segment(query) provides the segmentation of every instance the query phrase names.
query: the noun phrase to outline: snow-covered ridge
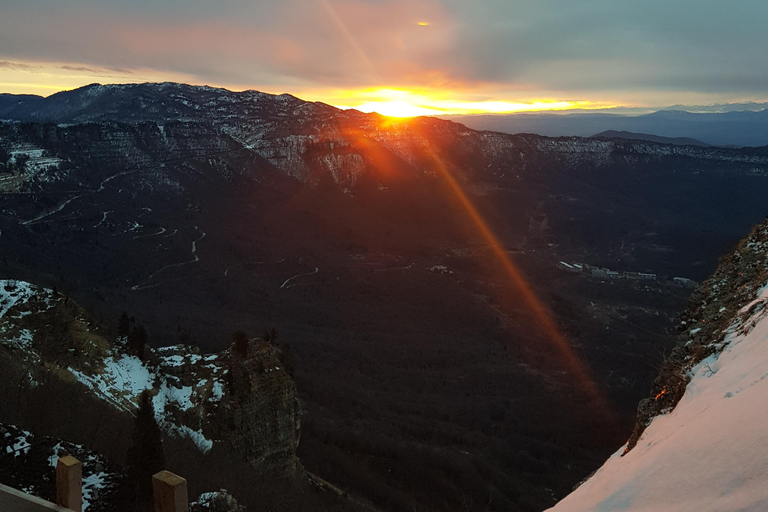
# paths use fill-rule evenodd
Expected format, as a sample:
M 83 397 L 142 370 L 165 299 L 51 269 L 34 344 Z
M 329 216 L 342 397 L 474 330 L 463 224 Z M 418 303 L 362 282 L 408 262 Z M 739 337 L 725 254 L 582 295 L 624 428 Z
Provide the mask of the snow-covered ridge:
M 0 279 L 0 320 L 15 306 L 26 304 L 34 297 L 43 290 L 29 283 L 22 281 Z M 46 304 L 50 299 L 45 297 Z
M 768 328 L 768 222 L 756 228 L 732 253 L 723 258 L 717 272 L 695 292 L 688 310 L 682 315 L 680 343 L 663 367 L 651 397 L 641 402 L 635 447 L 622 447 L 590 478 L 551 510 L 558 512 L 645 511 L 697 512 L 768 511 L 768 428 Z
M 232 347 L 219 353 L 203 355 L 196 347 L 179 345 L 158 348 L 138 347 L 125 336 L 114 339 L 72 300 L 62 294 L 21 281 L 0 280 L 0 354 L 19 375 L 19 387 L 36 388 L 40 382 L 86 386 L 94 396 L 127 413 L 135 413 L 141 392 L 149 389 L 157 421 L 166 434 L 189 439 L 205 454 L 217 443 L 232 451 L 259 471 L 290 475 L 300 470 L 296 457 L 301 411 L 294 382 L 280 361 L 282 351 L 273 343 L 255 338 L 236 350 Z
M 690 370 L 691 380 L 681 401 L 671 413 L 656 417 L 648 427 L 635 448 L 622 458 L 623 449 L 616 452 L 596 474 L 551 510 L 559 512 L 643 511 L 647 510 L 715 512 L 768 510 L 768 406 L 768 323 L 765 319 L 768 302 L 768 286 L 750 308 L 753 312 L 748 317 L 736 319 L 728 330 L 723 351 L 708 357 Z

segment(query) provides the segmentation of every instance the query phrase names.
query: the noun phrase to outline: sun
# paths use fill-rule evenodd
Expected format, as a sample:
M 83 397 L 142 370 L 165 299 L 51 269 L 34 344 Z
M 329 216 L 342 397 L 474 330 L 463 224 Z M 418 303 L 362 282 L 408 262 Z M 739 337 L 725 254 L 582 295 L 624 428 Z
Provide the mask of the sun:
M 375 112 L 385 116 L 396 117 L 408 117 L 465 114 L 494 114 L 518 112 L 530 112 L 544 110 L 565 110 L 577 108 L 587 109 L 594 108 L 606 108 L 606 105 L 599 105 L 584 101 L 561 101 L 553 99 L 534 99 L 527 101 L 501 101 L 497 100 L 463 101 L 452 98 L 448 92 L 436 90 L 408 90 L 388 88 L 373 88 L 375 89 L 337 91 L 330 103 L 338 108 L 345 109 L 354 109 L 367 113 Z
M 394 117 L 413 117 L 427 115 L 439 115 L 445 112 L 432 108 L 427 108 L 415 105 L 403 100 L 389 100 L 387 101 L 374 101 L 365 103 L 354 108 L 359 111 L 368 113 L 375 112 L 385 116 Z

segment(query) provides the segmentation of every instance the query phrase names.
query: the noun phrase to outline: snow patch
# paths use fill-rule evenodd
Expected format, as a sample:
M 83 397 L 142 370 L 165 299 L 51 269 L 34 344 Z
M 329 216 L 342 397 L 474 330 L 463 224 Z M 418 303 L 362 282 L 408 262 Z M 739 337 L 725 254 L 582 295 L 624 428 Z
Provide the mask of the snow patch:
M 551 510 L 555 512 L 637 512 L 655 510 L 670 512 L 728 512 L 768 510 L 768 463 L 768 407 L 763 406 L 768 402 L 768 324 L 760 310 L 744 323 L 737 317 L 726 335 L 724 350 L 703 360 L 690 371 L 692 377 L 680 402 L 671 413 L 654 418 L 633 450 L 622 457 L 623 448 L 614 454 L 597 473 Z M 766 288 L 762 288 L 758 298 L 740 311 L 745 314 L 754 304 L 766 299 Z M 740 325 L 755 323 L 749 332 L 738 329 Z
M 8 280 L 0 280 L 0 319 L 13 307 L 18 304 L 26 303 L 36 295 L 35 287 L 29 283 L 24 281 Z

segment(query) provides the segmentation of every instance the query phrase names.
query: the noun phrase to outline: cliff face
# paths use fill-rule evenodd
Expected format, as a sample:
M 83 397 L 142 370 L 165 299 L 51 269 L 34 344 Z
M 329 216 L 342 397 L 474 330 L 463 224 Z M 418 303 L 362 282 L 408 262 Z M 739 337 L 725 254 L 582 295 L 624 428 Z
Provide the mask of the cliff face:
M 296 470 L 298 462 L 295 453 L 299 440 L 301 410 L 293 380 L 288 376 L 278 356 L 278 350 L 268 342 L 258 340 L 249 344 L 247 357 L 242 358 L 230 353 L 230 391 L 214 423 L 220 430 L 219 437 L 227 440 L 238 454 L 256 468 L 268 468 L 290 474 Z
M 132 353 L 125 337 L 113 341 L 100 333 L 101 329 L 72 301 L 54 292 L 20 281 L 0 280 L 0 348 L 4 359 L 29 368 L 23 386 L 34 387 L 40 379 L 53 377 L 66 381 L 79 381 L 100 398 L 116 408 L 130 412 L 136 409 L 138 395 L 145 389 L 151 389 L 157 421 L 167 434 L 190 439 L 205 453 L 221 445 L 229 445 L 259 472 L 290 475 L 299 469 L 296 453 L 299 437 L 301 411 L 294 382 L 279 360 L 280 350 L 268 342 L 252 341 L 246 356 L 234 356 L 231 349 L 217 354 L 201 355 L 196 347 L 180 345 L 155 349 L 146 348 L 140 358 Z
M 681 319 L 679 343 L 665 362 L 649 397 L 640 403 L 636 427 L 626 447 L 618 451 L 592 476 L 553 509 L 558 512 L 642 511 L 648 510 L 716 512 L 764 510 L 768 507 L 768 489 L 764 484 L 768 471 L 765 461 L 768 456 L 768 409 L 764 406 L 768 395 L 768 247 L 768 225 L 767 221 L 757 227 L 729 254 L 722 258 L 715 274 L 698 289 Z
M 720 352 L 724 347 L 728 334 L 735 324 L 746 333 L 755 324 L 744 325 L 760 305 L 756 300 L 768 280 L 768 221 L 759 225 L 728 254 L 721 258 L 718 268 L 713 276 L 707 280 L 693 293 L 687 308 L 680 317 L 678 343 L 662 365 L 658 376 L 653 383 L 650 396 L 639 403 L 636 425 L 626 447 L 626 453 L 634 448 L 648 424 L 661 413 L 671 411 L 682 398 L 691 379 L 690 370 L 709 356 Z

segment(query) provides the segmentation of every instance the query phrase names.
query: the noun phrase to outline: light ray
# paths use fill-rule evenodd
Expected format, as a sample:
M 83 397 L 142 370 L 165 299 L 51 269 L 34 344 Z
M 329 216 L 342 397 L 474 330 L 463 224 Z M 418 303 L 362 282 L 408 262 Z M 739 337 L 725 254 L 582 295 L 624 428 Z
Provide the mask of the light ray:
M 317 0 L 325 11 L 335 27 L 347 44 L 354 52 L 369 74 L 373 76 L 377 76 L 377 72 L 375 67 L 344 23 L 328 0 Z
M 458 202 L 482 236 L 488 243 L 497 259 L 501 263 L 505 273 L 514 287 L 523 297 L 540 328 L 556 349 L 574 377 L 584 386 L 586 392 L 596 406 L 614 426 L 618 422 L 606 398 L 598 388 L 586 366 L 575 353 L 553 320 L 550 313 L 539 298 L 489 225 L 456 179 L 445 161 L 430 144 L 427 151 L 442 176 L 446 181 Z M 427 134 L 420 134 L 423 138 Z

